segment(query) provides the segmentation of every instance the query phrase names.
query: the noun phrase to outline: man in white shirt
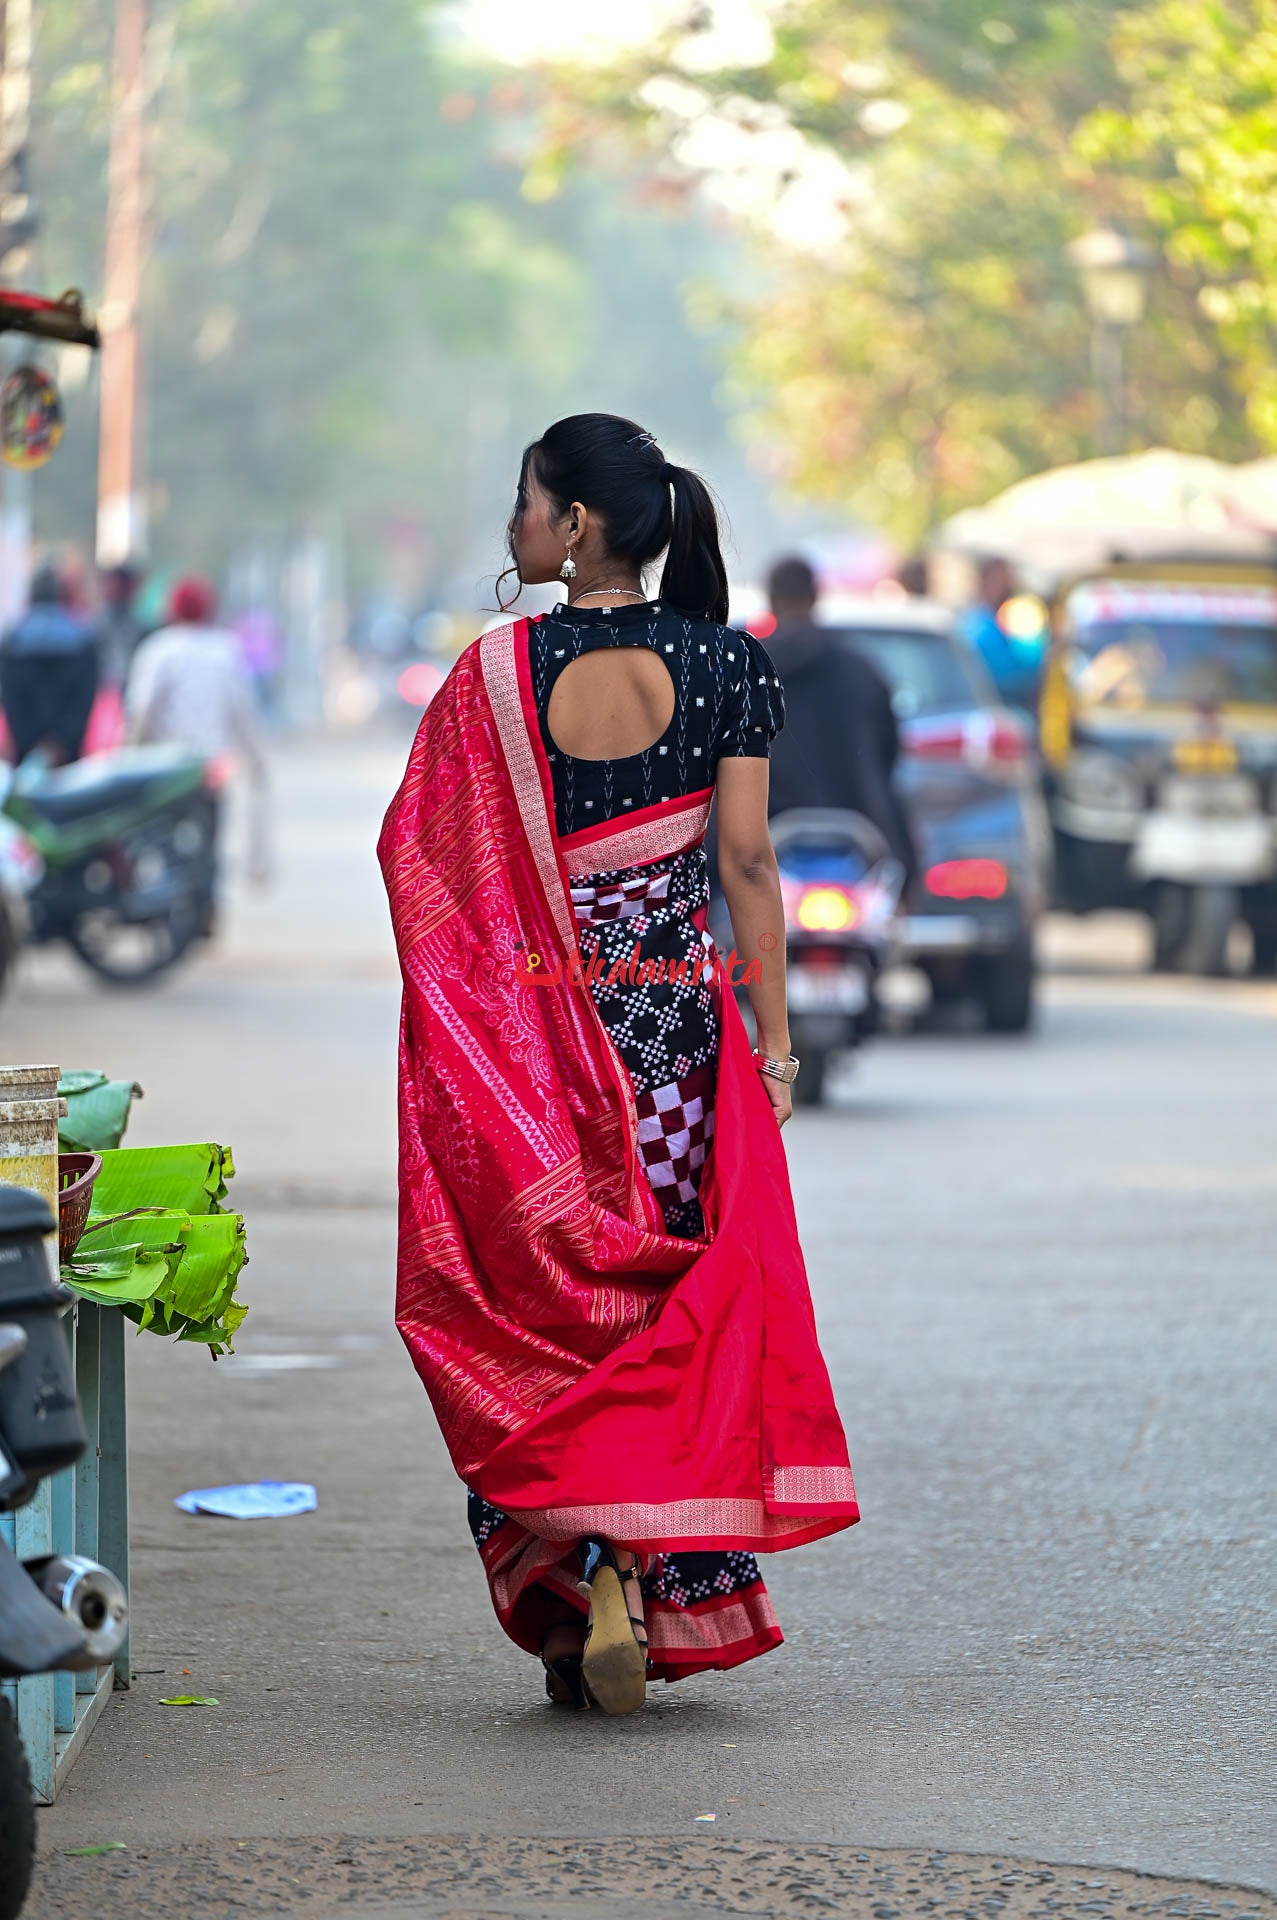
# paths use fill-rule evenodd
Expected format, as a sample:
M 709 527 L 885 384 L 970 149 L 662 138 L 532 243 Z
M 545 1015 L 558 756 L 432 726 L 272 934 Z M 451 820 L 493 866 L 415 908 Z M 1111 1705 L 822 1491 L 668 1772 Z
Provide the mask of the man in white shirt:
M 170 599 L 170 623 L 141 643 L 133 657 L 126 691 L 126 713 L 131 741 L 178 745 L 212 762 L 244 762 L 253 784 L 251 865 L 254 879 L 266 878 L 264 801 L 266 766 L 251 684 L 241 664 L 236 636 L 216 625 L 217 597 L 210 582 L 192 575 L 177 582 Z

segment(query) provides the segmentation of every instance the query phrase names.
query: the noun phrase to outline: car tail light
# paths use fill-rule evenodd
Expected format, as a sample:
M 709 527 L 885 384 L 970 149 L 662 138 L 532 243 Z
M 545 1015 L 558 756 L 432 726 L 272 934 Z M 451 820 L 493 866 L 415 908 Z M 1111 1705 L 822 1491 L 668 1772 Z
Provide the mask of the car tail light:
M 1001 779 L 1019 780 L 1028 769 L 1029 739 L 1024 727 L 1012 714 L 1003 711 L 981 712 L 916 719 L 905 724 L 901 731 L 903 745 L 912 758 L 928 762 L 955 762 Z
M 808 932 L 843 932 L 855 929 L 861 917 L 860 904 L 849 891 L 839 886 L 821 884 L 806 887 L 799 897 L 796 910 L 797 923 Z
M 994 900 L 1004 897 L 1008 889 L 1008 871 L 1002 863 L 988 858 L 947 860 L 936 864 L 927 870 L 925 881 L 928 891 L 935 897 L 959 900 L 979 899 Z

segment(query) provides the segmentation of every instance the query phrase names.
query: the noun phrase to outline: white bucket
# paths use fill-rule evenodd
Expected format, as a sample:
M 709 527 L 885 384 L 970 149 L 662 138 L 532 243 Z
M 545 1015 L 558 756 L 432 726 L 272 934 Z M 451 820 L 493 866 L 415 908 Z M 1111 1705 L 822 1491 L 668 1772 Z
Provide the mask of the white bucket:
M 0 1066 L 0 1183 L 35 1190 L 45 1199 L 56 1222 L 58 1214 L 58 1122 L 66 1113 L 66 1103 L 56 1095 L 61 1070 L 53 1066 Z M 47 1242 L 55 1273 L 57 1268 L 57 1232 Z

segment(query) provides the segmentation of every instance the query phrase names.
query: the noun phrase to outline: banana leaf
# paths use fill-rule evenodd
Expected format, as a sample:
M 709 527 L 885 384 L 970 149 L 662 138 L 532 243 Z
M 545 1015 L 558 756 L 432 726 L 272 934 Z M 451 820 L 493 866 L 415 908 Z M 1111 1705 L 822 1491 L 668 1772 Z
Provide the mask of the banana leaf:
M 62 1279 L 83 1297 L 98 1305 L 123 1307 L 140 1306 L 153 1297 L 167 1282 L 176 1259 L 169 1250 L 133 1246 L 105 1248 L 87 1257 L 78 1253 L 62 1267 Z
M 141 1096 L 142 1088 L 132 1081 L 112 1080 L 103 1073 L 93 1070 L 78 1070 L 62 1075 L 57 1092 L 66 1100 L 68 1113 L 59 1123 L 59 1146 L 63 1151 L 99 1152 L 118 1148 L 129 1119 L 133 1098 Z
M 197 1325 L 218 1323 L 233 1296 L 246 1256 L 243 1219 L 238 1215 L 222 1214 L 191 1218 L 186 1251 L 164 1296 L 170 1311 Z
M 110 1299 L 145 1331 L 207 1344 L 213 1353 L 232 1350 L 233 1336 L 248 1310 L 234 1298 L 239 1276 L 247 1257 L 242 1216 L 228 1213 L 191 1214 L 179 1209 L 140 1206 L 106 1218 L 91 1216 L 73 1261 L 62 1269 L 67 1285 L 98 1301 L 104 1289 L 114 1288 Z M 115 1272 L 136 1277 L 113 1281 Z M 142 1271 L 153 1284 L 142 1285 Z
M 224 1309 L 220 1322 L 210 1325 L 189 1323 L 177 1331 L 177 1338 L 184 1341 L 208 1344 L 215 1354 L 222 1352 L 233 1352 L 233 1338 L 248 1311 L 246 1304 L 233 1301 Z
M 177 1209 L 193 1216 L 219 1213 L 227 1196 L 227 1183 L 234 1173 L 234 1161 L 229 1149 L 213 1143 L 194 1144 L 104 1151 L 103 1165 L 92 1192 L 91 1217 L 116 1216 L 137 1208 L 154 1207 Z
M 118 1216 L 98 1217 L 91 1214 L 77 1250 L 77 1256 L 93 1257 L 100 1251 L 136 1246 L 155 1251 L 171 1250 L 179 1255 L 185 1251 L 193 1224 L 190 1216 L 182 1210 L 158 1207 L 134 1208 Z

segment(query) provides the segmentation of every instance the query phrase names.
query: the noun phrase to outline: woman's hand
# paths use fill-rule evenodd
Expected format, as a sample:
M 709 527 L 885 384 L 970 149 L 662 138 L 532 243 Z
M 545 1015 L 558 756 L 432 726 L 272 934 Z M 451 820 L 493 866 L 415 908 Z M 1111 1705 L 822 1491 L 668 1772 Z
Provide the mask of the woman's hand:
M 765 1073 L 760 1073 L 760 1078 L 777 1117 L 778 1126 L 783 1126 L 792 1113 L 792 1097 L 790 1085 L 784 1083 Z

